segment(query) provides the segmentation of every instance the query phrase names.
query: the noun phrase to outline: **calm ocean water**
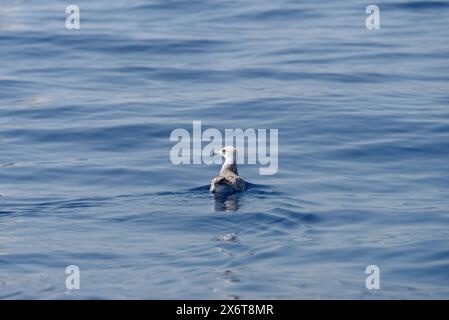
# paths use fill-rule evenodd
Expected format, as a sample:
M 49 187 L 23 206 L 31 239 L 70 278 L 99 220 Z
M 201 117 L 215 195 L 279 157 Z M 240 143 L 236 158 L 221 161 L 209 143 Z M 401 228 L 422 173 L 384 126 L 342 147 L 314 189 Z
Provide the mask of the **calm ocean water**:
M 71 1 L 81 8 L 81 30 L 65 30 L 65 2 L 1 0 L 0 17 L 0 298 L 18 299 L 147 298 L 175 299 L 328 298 L 334 299 L 449 298 L 449 1 L 375 1 L 381 11 L 381 30 L 365 29 L 367 1 L 172 0 Z M 192 129 L 192 120 L 201 120 L 205 128 L 279 128 L 279 172 L 272 176 L 259 176 L 257 165 L 242 165 L 239 174 L 256 186 L 244 193 L 226 198 L 215 198 L 206 191 L 211 178 L 219 172 L 219 165 L 173 165 L 170 161 L 170 132 L 176 128 Z M 81 290 L 67 291 L 65 268 L 73 263 L 81 269 Z M 381 290 L 365 289 L 365 267 L 374 264 L 380 268 Z

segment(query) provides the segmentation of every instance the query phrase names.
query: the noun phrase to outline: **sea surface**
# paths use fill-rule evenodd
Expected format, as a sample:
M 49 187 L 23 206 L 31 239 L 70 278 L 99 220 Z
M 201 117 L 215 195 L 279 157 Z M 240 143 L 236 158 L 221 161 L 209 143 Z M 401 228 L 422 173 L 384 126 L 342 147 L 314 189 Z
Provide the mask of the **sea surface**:
M 426 299 L 449 299 L 449 1 L 304 1 L 196 0 L 38 1 L 0 0 L 0 299 Z M 216 198 L 208 192 L 208 185 L 221 167 L 215 164 L 175 165 L 170 161 L 170 133 L 178 127 L 192 132 L 192 121 L 201 121 L 204 129 L 279 129 L 279 169 L 275 175 L 259 175 L 260 164 L 239 165 L 239 174 L 252 185 L 245 193 Z M 81 12 L 81 30 L 66 30 L 66 5 L 77 4 Z M 380 30 L 367 30 L 365 8 L 372 3 L 380 7 Z M 66 266 L 77 265 L 80 271 L 80 290 L 66 289 Z M 380 269 L 380 289 L 366 289 L 366 269 L 371 264 Z

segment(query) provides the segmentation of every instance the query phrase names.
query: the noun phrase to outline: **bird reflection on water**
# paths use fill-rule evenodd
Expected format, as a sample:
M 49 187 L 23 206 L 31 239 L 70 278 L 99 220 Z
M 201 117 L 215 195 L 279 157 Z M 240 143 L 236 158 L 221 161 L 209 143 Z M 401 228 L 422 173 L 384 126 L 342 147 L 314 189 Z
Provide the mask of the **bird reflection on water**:
M 214 195 L 213 193 L 214 199 L 214 207 L 215 211 L 234 212 L 238 210 L 239 206 L 239 202 L 240 194 L 238 193 L 224 193 L 226 194 L 219 193 L 215 193 Z

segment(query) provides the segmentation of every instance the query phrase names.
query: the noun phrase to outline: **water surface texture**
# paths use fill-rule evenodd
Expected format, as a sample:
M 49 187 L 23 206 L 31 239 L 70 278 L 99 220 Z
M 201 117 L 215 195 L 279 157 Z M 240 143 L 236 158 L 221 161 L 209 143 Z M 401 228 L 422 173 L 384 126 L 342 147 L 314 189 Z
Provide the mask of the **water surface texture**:
M 449 1 L 375 1 L 381 11 L 381 29 L 365 29 L 367 1 L 299 1 L 199 0 L 37 1 L 1 0 L 0 17 L 0 298 L 17 299 L 175 299 L 328 298 L 332 299 L 449 298 Z M 208 183 L 218 173 L 219 165 L 173 165 L 170 161 L 170 133 L 177 128 L 192 129 L 192 120 L 200 120 L 205 128 L 279 128 L 279 171 L 273 176 L 260 176 L 258 164 L 239 166 L 240 175 L 253 184 L 247 192 L 227 197 L 215 197 L 208 193 Z M 78 4 L 81 10 L 81 30 L 65 30 L 65 5 Z M 73 263 L 81 269 L 81 290 L 67 291 L 65 268 Z M 380 267 L 381 290 L 368 290 L 365 286 L 367 265 Z

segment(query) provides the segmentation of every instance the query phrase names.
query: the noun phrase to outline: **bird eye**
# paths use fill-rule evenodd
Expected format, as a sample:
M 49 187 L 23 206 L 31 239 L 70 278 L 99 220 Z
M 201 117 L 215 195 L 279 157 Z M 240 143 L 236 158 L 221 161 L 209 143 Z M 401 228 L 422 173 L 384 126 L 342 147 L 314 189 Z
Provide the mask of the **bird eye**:
M 224 153 L 226 153 L 226 150 L 224 149 L 221 151 Z

